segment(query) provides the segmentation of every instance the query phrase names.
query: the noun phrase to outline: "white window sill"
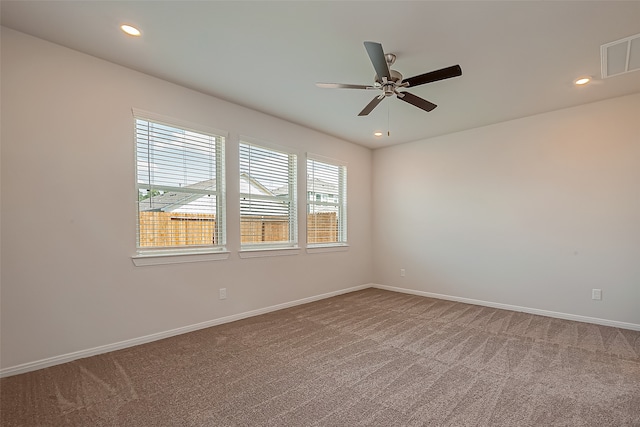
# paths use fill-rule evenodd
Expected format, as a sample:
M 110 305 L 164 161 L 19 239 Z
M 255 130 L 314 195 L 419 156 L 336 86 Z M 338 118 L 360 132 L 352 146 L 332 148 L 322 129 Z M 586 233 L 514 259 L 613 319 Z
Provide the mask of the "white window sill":
M 224 260 L 229 258 L 231 252 L 225 251 L 186 251 L 182 252 L 176 251 L 164 251 L 140 253 L 132 257 L 133 264 L 138 267 L 143 266 L 159 265 L 183 263 L 200 262 Z
M 280 256 L 298 255 L 300 252 L 300 247 L 289 247 L 283 248 L 273 247 L 271 248 L 253 248 L 243 249 L 238 252 L 240 257 L 244 259 L 261 257 Z
M 348 251 L 350 245 L 346 244 L 333 244 L 329 245 L 321 245 L 307 246 L 306 252 L 310 254 L 316 253 L 339 252 Z

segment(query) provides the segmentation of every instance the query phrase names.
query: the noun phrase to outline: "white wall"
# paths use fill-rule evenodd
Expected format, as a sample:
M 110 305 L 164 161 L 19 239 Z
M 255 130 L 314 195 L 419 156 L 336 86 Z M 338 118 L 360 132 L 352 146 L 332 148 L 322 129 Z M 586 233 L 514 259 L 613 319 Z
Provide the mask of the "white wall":
M 222 318 L 372 282 L 412 290 L 640 324 L 640 94 L 558 111 L 372 152 L 364 148 L 4 28 L 1 41 L 1 183 L 0 368 L 5 369 Z M 229 131 L 228 236 L 231 259 L 222 261 L 134 268 L 136 199 L 131 107 Z M 343 160 L 349 162 L 349 251 L 240 260 L 238 206 L 233 201 L 237 192 L 237 139 L 242 134 L 293 148 Z M 603 301 L 590 300 L 591 288 L 603 289 Z M 220 287 L 228 288 L 228 300 L 217 300 Z M 406 268 L 406 277 L 400 278 L 399 269 Z
M 371 221 L 371 150 L 292 124 L 5 28 L 2 29 L 1 230 L 1 368 L 7 368 L 102 346 L 372 282 Z M 228 246 L 232 252 L 229 260 L 135 268 L 130 257 L 135 254 L 136 202 L 132 107 L 231 132 L 228 144 Z M 239 259 L 237 252 L 239 246 L 238 193 L 237 141 L 240 134 L 297 149 L 302 168 L 306 151 L 348 162 L 348 229 L 351 246 L 347 252 L 326 253 L 251 259 Z M 228 300 L 218 300 L 218 288 L 227 287 Z M 305 212 L 303 187 L 300 211 Z
M 374 255 L 375 281 L 380 284 L 412 290 L 616 321 L 640 325 L 640 94 L 636 94 L 384 149 L 374 151 Z M 603 300 L 591 301 L 591 288 L 602 288 Z M 400 268 L 406 268 L 406 277 L 400 277 Z

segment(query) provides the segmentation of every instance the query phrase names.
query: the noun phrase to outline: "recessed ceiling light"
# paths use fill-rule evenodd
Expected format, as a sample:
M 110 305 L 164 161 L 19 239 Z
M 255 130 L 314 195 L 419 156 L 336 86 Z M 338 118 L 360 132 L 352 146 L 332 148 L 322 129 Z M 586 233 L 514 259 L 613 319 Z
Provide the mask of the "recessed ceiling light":
M 135 36 L 140 36 L 141 34 L 140 30 L 132 26 L 125 24 L 120 26 L 121 30 L 128 34 L 128 35 Z
M 380 137 L 384 134 L 383 133 L 378 131 L 374 133 L 374 136 L 379 137 Z
M 591 81 L 591 77 L 587 76 L 583 76 L 575 80 L 574 83 L 575 85 L 582 86 L 587 84 Z

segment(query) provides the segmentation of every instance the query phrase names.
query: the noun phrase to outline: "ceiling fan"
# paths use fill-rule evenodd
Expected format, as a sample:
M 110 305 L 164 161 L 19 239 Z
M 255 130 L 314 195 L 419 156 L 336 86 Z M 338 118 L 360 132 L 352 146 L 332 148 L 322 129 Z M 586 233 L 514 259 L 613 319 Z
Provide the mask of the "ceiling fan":
M 385 97 L 389 97 L 395 94 L 397 98 L 428 112 L 434 110 L 437 105 L 406 91 L 399 91 L 399 89 L 409 88 L 462 75 L 461 67 L 456 65 L 426 73 L 406 79 L 398 71 L 390 69 L 396 59 L 396 54 L 385 54 L 381 44 L 376 42 L 365 41 L 364 45 L 376 73 L 373 85 L 365 85 L 330 83 L 316 83 L 317 87 L 325 88 L 362 89 L 369 90 L 379 90 L 383 92 L 374 98 L 358 115 L 365 116 L 369 114 Z

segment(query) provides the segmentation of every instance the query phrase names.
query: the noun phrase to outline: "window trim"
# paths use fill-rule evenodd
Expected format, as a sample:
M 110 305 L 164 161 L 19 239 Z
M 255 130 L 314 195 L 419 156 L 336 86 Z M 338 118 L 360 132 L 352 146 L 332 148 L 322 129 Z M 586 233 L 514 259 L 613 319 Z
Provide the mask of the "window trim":
M 240 258 L 245 259 L 264 257 L 283 256 L 299 255 L 301 248 L 298 246 L 291 246 L 273 247 L 255 247 L 238 250 L 238 254 Z
M 306 246 L 306 252 L 309 254 L 323 253 L 334 252 L 341 252 L 348 251 L 351 245 L 344 243 L 336 243 L 328 244 L 324 244 L 315 244 L 311 246 Z
M 212 261 L 225 260 L 229 258 L 231 252 L 224 250 L 215 251 L 211 250 L 207 251 L 199 251 L 193 250 L 187 251 L 172 250 L 168 252 L 164 250 L 160 250 L 153 252 L 147 251 L 131 257 L 133 262 L 136 267 L 145 266 L 173 264 Z
M 308 152 L 306 154 L 305 166 L 306 186 L 305 211 L 308 215 L 310 205 L 336 206 L 343 214 L 339 216 L 340 225 L 339 228 L 339 241 L 335 242 L 311 243 L 308 242 L 308 216 L 305 218 L 307 222 L 307 229 L 305 237 L 307 253 L 319 253 L 341 251 L 345 251 L 349 249 L 347 228 L 348 218 L 347 198 L 348 186 L 348 162 Z M 345 169 L 344 173 L 346 181 L 343 185 L 339 183 L 338 194 L 338 203 L 330 202 L 322 202 L 310 201 L 308 196 L 309 188 L 309 175 L 308 164 L 309 160 L 325 163 Z
M 220 142 L 216 148 L 217 161 L 222 170 L 216 170 L 216 178 L 220 185 L 216 207 L 216 217 L 218 221 L 220 244 L 188 247 L 183 246 L 177 247 L 162 247 L 146 248 L 138 246 L 139 232 L 139 217 L 138 204 L 134 204 L 137 217 L 136 221 L 135 254 L 131 258 L 135 266 L 159 265 L 181 263 L 209 261 L 228 259 L 230 254 L 226 247 L 227 243 L 226 219 L 226 151 L 225 146 L 229 138 L 229 132 L 215 128 L 136 108 L 132 108 L 133 125 L 134 175 L 134 190 L 137 195 L 139 190 L 137 157 L 136 120 L 144 120 L 194 132 L 201 133 L 220 138 Z

